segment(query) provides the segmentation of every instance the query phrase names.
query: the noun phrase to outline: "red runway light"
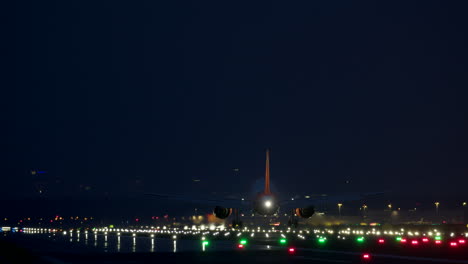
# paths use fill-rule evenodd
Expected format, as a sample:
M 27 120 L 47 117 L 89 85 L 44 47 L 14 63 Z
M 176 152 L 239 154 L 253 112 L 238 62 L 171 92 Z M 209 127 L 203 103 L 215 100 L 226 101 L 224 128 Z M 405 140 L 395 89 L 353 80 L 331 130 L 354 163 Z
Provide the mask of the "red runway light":
M 242 249 L 243 247 L 244 249 L 244 245 L 240 244 L 238 244 L 238 248 Z
M 441 240 L 437 240 L 436 239 L 435 244 L 442 244 L 442 241 Z
M 289 253 L 294 253 L 295 252 L 295 248 L 290 248 L 288 249 Z
M 457 243 L 461 244 L 465 244 L 467 242 L 463 239 L 461 239 L 457 241 L 459 242 Z
M 399 241 L 402 243 L 406 243 L 408 241 L 404 238 L 403 238 Z
M 384 239 L 380 239 L 379 238 L 378 243 L 382 244 L 386 241 Z
M 362 258 L 367 260 L 370 259 L 370 254 L 366 253 L 362 255 Z
M 450 246 L 452 247 L 456 247 L 457 245 L 457 243 L 455 242 L 450 242 Z
M 429 239 L 427 238 L 423 238 L 422 241 L 423 242 L 427 243 L 428 241 L 429 243 Z
M 418 245 L 419 242 L 417 240 L 413 240 L 410 242 L 414 245 Z

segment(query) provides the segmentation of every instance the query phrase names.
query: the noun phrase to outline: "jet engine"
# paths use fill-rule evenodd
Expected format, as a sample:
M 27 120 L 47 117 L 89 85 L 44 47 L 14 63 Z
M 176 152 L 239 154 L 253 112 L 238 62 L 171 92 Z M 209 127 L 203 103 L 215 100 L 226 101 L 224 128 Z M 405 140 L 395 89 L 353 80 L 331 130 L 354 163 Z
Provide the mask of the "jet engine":
M 213 211 L 213 213 L 217 218 L 221 219 L 225 219 L 231 215 L 232 213 L 232 208 L 225 208 L 220 206 L 216 206 Z
M 295 214 L 303 218 L 308 218 L 312 217 L 312 216 L 315 212 L 313 205 L 308 207 L 302 208 L 296 208 L 295 210 Z

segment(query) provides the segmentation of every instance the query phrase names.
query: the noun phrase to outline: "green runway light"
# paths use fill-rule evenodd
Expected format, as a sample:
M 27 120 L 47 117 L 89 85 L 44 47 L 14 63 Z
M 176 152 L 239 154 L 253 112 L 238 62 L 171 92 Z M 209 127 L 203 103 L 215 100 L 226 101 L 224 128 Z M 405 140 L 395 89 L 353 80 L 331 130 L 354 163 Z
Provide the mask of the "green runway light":
M 209 245 L 209 241 L 204 241 L 203 240 L 202 245 L 207 246 Z
M 396 241 L 401 241 L 402 238 L 400 237 L 396 237 Z
M 287 243 L 287 240 L 285 238 L 281 238 L 283 239 L 280 239 L 279 243 L 280 241 L 280 244 L 284 244 L 283 245 Z
M 326 238 L 319 238 L 318 241 L 319 243 L 324 244 L 326 242 Z
M 437 236 L 436 235 L 435 240 L 441 240 L 441 236 Z
M 360 243 L 364 242 L 364 237 L 359 237 L 355 240 Z
M 247 240 L 246 239 L 242 239 L 241 241 L 240 239 L 240 244 L 245 245 L 247 244 Z

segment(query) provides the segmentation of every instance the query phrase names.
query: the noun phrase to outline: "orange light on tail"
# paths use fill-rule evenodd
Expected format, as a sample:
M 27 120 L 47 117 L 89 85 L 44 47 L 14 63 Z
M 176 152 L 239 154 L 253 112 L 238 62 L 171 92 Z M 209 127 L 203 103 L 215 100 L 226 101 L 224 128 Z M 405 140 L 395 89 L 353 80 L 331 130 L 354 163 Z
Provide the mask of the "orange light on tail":
M 270 170 L 269 153 L 269 149 L 267 149 L 266 154 L 266 161 L 265 178 L 265 185 L 264 194 L 271 194 L 270 187 Z

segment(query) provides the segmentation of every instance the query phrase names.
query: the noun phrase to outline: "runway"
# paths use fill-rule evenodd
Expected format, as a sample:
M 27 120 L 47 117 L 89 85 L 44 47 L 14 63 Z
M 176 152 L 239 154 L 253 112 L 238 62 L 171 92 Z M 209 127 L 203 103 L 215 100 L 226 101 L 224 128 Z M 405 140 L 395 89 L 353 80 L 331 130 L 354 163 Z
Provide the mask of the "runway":
M 128 229 L 115 230 L 105 229 L 83 230 L 61 230 L 24 228 L 23 232 L 2 234 L 2 263 L 13 263 L 21 257 L 29 256 L 31 260 L 22 263 L 151 263 L 162 261 L 172 263 L 178 262 L 203 263 L 255 263 L 259 262 L 278 263 L 428 263 L 468 263 L 468 247 L 465 243 L 464 233 L 456 233 L 439 234 L 441 243 L 436 245 L 437 232 L 430 238 L 425 235 L 408 237 L 399 233 L 393 236 L 373 233 L 361 236 L 361 230 L 334 233 L 329 230 L 275 231 L 258 230 L 245 232 L 234 230 L 134 230 Z M 453 241 L 463 242 L 452 246 Z

